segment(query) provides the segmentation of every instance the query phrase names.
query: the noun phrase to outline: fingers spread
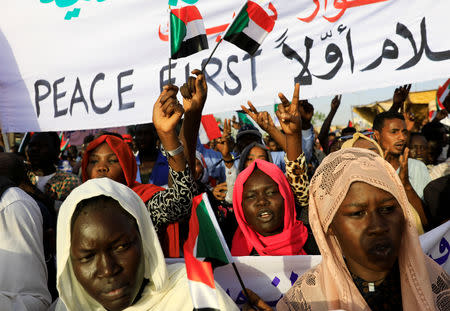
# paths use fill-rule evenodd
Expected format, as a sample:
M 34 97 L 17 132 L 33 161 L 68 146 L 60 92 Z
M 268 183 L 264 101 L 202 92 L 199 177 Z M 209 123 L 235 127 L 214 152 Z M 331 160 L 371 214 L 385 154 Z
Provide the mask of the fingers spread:
M 290 103 L 288 99 L 283 95 L 285 94 L 279 93 L 278 95 L 283 105 L 287 106 L 291 104 Z
M 298 83 L 296 83 L 295 86 L 292 102 L 292 103 L 297 104 L 299 100 L 299 92 L 300 84 Z
M 251 111 L 257 114 L 259 112 L 257 110 L 249 100 L 248 102 L 248 106 L 249 106 Z

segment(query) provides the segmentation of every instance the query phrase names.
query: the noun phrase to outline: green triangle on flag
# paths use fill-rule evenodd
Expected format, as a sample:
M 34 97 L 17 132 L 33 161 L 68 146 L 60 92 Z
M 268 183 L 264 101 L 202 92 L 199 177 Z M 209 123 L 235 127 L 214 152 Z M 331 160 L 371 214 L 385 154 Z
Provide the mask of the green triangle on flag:
M 223 39 L 230 42 L 251 55 L 254 55 L 266 37 L 273 29 L 275 22 L 261 6 L 255 2 L 248 0 L 234 19 L 225 34 Z
M 254 126 L 253 122 L 249 119 L 246 113 L 242 111 L 237 111 L 238 117 L 239 120 L 241 124 L 248 124 Z
M 189 56 L 207 48 L 208 50 L 208 42 L 202 16 L 196 6 L 190 5 L 175 9 L 171 9 L 170 14 L 170 40 L 171 58 L 176 59 Z

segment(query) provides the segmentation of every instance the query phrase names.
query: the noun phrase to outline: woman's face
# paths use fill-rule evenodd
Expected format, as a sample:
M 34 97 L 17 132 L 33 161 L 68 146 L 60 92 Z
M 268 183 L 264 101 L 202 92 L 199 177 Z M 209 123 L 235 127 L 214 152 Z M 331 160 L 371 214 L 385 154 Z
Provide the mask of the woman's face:
M 144 258 L 141 238 L 135 222 L 122 212 L 118 203 L 110 203 L 112 208 L 104 209 L 87 209 L 80 214 L 73 224 L 71 242 L 71 261 L 74 273 L 78 281 L 87 293 L 109 311 L 122 310 L 132 305 L 139 292 L 144 279 Z
M 256 169 L 250 176 L 244 184 L 242 199 L 242 205 L 245 218 L 249 226 L 255 231 L 264 236 L 270 236 L 282 232 L 284 220 L 284 199 L 279 191 L 278 184 L 271 178 L 259 169 Z
M 396 199 L 389 193 L 376 187 L 363 182 L 352 183 L 346 196 L 338 210 L 331 224 L 329 233 L 335 235 L 341 247 L 350 271 L 367 280 L 375 273 L 390 271 L 397 259 L 405 222 L 402 210 Z
M 268 161 L 267 154 L 267 153 L 263 148 L 256 146 L 252 148 L 248 154 L 245 165 L 245 167 L 247 167 L 257 159 Z
M 123 184 L 127 184 L 123 171 L 118 158 L 114 152 L 107 143 L 102 143 L 90 153 L 88 160 L 87 171 L 88 179 L 107 177 L 115 181 L 119 182 Z

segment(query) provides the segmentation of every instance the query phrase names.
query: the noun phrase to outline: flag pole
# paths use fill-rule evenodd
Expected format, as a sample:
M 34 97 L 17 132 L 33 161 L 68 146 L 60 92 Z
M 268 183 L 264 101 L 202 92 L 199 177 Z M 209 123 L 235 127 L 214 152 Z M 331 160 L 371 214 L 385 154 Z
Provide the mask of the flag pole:
M 168 83 L 170 86 L 171 82 L 171 52 L 172 54 L 171 47 L 172 40 L 171 35 L 171 19 L 170 21 L 171 15 L 171 6 L 169 3 L 169 56 L 170 54 L 168 65 L 169 65 L 168 72 Z
M 243 292 L 247 299 L 250 306 L 250 307 L 255 308 L 250 300 L 250 297 L 242 280 L 240 275 L 234 262 L 231 263 L 236 274 L 240 284 L 243 290 Z
M 202 67 L 201 72 L 204 73 L 205 68 L 211 59 L 213 55 L 222 41 L 223 41 L 223 38 L 221 38 L 217 43 L 215 47 L 209 57 L 206 62 Z
M 233 19 L 228 25 L 226 29 L 221 33 L 225 36 L 227 33 L 231 25 L 233 24 L 234 20 L 239 14 L 245 6 L 247 3 L 247 1 L 245 1 L 238 11 L 238 14 L 235 15 Z M 223 40 L 223 37 L 221 37 L 221 38 L 217 43 L 214 49 L 209 57 L 207 61 L 202 67 L 202 68 L 201 72 L 204 73 L 204 69 L 211 59 L 217 48 Z
M 169 64 L 168 79 L 168 83 L 170 86 L 171 82 L 171 60 L 172 60 L 170 56 L 169 59 Z

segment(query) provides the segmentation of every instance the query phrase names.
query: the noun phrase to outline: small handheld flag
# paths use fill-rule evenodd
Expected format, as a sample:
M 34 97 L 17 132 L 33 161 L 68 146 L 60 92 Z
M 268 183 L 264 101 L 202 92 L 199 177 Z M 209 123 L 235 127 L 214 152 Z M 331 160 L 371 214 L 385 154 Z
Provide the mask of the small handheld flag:
M 186 57 L 208 48 L 208 42 L 202 16 L 196 6 L 190 5 L 175 9 L 171 9 L 170 16 L 170 43 L 171 59 L 176 59 Z
M 255 54 L 267 35 L 274 29 L 275 22 L 261 6 L 255 2 L 249 0 L 242 8 L 235 18 L 222 39 L 230 42 L 251 55 Z
M 207 195 L 208 194 L 204 193 L 193 198 L 192 211 L 189 223 L 189 234 L 183 248 L 190 291 L 193 304 L 195 310 L 206 308 L 209 310 L 219 310 L 216 294 L 214 279 L 211 263 L 199 261 L 196 257 L 202 257 L 213 258 L 224 264 L 231 263 L 246 296 L 249 297 L 232 257 L 209 202 Z
M 200 141 L 202 144 L 206 144 L 214 139 L 221 137 L 222 135 L 214 115 L 210 114 L 208 115 L 203 115 L 201 118 L 201 122 L 199 132 L 199 137 Z
M 445 98 L 449 95 L 450 91 L 450 79 L 448 79 L 445 84 L 438 89 L 436 97 L 436 106 L 437 110 L 441 110 L 445 109 L 444 105 L 443 105 Z

